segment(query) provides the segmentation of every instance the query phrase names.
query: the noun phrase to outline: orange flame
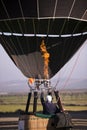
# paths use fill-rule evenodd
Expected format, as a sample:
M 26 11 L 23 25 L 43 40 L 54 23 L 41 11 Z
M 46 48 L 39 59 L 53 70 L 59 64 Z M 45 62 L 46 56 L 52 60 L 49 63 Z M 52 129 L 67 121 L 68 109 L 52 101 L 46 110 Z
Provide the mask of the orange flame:
M 48 53 L 45 45 L 44 40 L 42 40 L 42 42 L 40 46 L 41 52 L 42 52 L 42 56 L 44 59 L 44 75 L 45 79 L 49 78 L 48 67 L 50 54 Z
M 29 77 L 28 82 L 31 86 L 34 82 L 35 81 L 34 78 L 30 78 Z

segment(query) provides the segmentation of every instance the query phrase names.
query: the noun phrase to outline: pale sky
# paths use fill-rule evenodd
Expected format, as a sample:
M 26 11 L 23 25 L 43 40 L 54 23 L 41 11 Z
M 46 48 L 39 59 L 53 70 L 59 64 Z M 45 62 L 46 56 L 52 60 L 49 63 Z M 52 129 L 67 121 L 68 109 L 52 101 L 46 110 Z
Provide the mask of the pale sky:
M 71 58 L 69 62 L 67 62 L 67 63 L 60 71 L 57 75 L 58 75 L 63 78 L 65 77 L 69 77 L 70 76 L 72 78 L 81 79 L 79 78 L 83 79 L 87 79 L 87 42 L 86 40 L 80 49 L 79 49 L 75 55 Z
M 10 59 L 8 55 L 5 51 L 1 45 L 0 46 L 0 82 L 8 81 L 17 80 L 24 80 L 25 78 L 25 77 L 21 72 L 15 65 L 11 59 Z
M 80 49 L 75 55 L 62 69 L 57 75 L 58 76 L 61 78 L 67 77 L 74 78 L 78 78 L 87 79 L 87 40 Z M 0 46 L 0 82 L 8 81 L 17 80 L 26 80 L 26 78 L 21 72 L 14 64 L 5 51 L 1 45 Z

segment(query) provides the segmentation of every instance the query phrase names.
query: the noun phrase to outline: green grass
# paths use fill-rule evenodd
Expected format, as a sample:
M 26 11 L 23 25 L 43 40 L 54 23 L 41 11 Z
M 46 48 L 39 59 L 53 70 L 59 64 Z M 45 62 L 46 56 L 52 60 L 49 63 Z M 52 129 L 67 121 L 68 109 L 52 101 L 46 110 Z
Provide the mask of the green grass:
M 0 105 L 0 112 L 17 112 L 15 111 L 22 109 L 20 110 L 25 110 L 25 105 Z
M 87 110 L 87 106 L 64 106 L 65 110 L 70 111 L 82 111 Z
M 76 111 L 87 110 L 87 93 L 60 93 L 60 95 L 64 109 L 68 110 L 67 111 L 71 110 L 72 111 Z M 28 95 L 2 95 L 4 96 L 0 95 L 0 112 L 14 112 L 18 110 L 23 110 L 24 112 L 26 108 L 27 96 Z M 40 103 L 40 99 L 38 99 L 38 103 L 39 105 L 37 107 L 38 112 L 40 110 L 42 110 L 42 107 Z M 29 111 L 32 111 L 33 109 L 33 105 L 30 105 L 30 107 Z M 33 103 L 33 99 L 31 99 L 31 104 Z M 55 102 L 55 96 L 53 101 Z

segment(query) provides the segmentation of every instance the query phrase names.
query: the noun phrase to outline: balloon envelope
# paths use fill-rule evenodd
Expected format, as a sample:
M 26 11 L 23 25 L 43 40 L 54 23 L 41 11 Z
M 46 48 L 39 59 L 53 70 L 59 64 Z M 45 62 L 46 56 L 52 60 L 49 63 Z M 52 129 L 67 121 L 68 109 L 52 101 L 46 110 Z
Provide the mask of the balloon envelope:
M 39 74 L 41 78 L 44 78 L 43 67 L 44 69 L 44 60 L 41 53 L 40 49 L 40 45 L 43 38 L 45 42 L 48 53 L 50 54 L 48 70 L 49 72 L 49 78 L 53 77 L 69 60 L 75 53 L 84 42 L 86 40 L 87 36 L 87 10 L 86 12 L 87 6 L 87 0 L 75 0 L 77 1 L 71 0 L 57 0 L 59 1 L 53 0 L 54 1 L 46 0 L 25 0 L 10 0 L 9 2 L 5 0 L 1 1 L 0 2 L 0 12 L 2 12 L 0 15 L 0 41 L 2 45 L 8 54 L 15 64 L 21 71 L 25 76 L 36 78 Z

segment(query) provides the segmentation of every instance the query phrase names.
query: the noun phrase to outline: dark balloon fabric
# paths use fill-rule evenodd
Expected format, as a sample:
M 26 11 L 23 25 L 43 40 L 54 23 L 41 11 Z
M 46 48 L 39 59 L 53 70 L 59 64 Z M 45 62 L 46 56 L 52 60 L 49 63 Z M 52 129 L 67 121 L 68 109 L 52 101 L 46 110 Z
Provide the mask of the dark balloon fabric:
M 39 75 L 42 77 L 40 78 L 44 78 L 43 71 L 44 63 L 43 58 L 40 51 L 41 38 L 33 37 L 17 37 L 13 36 L 7 37 L 9 36 L 3 36 L 2 39 L 4 39 L 4 43 L 3 41 L 1 42 L 3 46 L 7 52 L 18 68 L 22 71 L 25 76 L 30 77 L 34 77 L 34 78 L 38 76 Z M 83 40 L 87 38 L 87 35 L 83 35 L 85 36 L 70 37 L 64 38 L 58 37 L 60 38 L 44 38 L 46 44 L 47 50 L 50 55 L 49 62 L 49 72 L 50 78 L 56 74 L 64 65 L 74 54 L 79 48 L 83 43 L 85 41 Z
M 41 53 L 40 49 L 40 45 L 43 38 L 44 39 L 48 53 L 50 54 L 48 69 L 49 74 L 49 78 L 53 77 L 70 59 L 77 51 L 81 46 L 87 38 L 87 0 L 34 0 L 0 0 L 0 42 L 12 60 L 15 64 L 21 71 L 26 77 L 34 77 L 34 78 L 38 77 L 39 74 L 41 78 L 44 78 L 43 67 L 44 69 L 44 60 Z
M 54 35 L 72 34 L 79 33 L 81 33 L 86 32 L 87 30 L 87 21 L 82 21 L 73 19 L 61 18 L 54 18 L 56 19 L 49 18 L 51 19 L 46 18 L 44 19 L 24 19 L 26 20 L 22 19 L 10 20 L 0 21 L 0 32 L 8 32 L 15 33 L 30 34 L 36 34 L 34 35 L 39 34 Z
M 28 18 L 37 18 L 52 17 L 52 18 L 55 17 L 69 17 L 81 19 L 87 20 L 87 13 L 85 12 L 87 9 L 87 0 L 25 0 L 27 1 L 23 0 L 0 0 L 0 19 L 7 19 L 22 18 L 20 17 L 25 18 L 25 17 Z

